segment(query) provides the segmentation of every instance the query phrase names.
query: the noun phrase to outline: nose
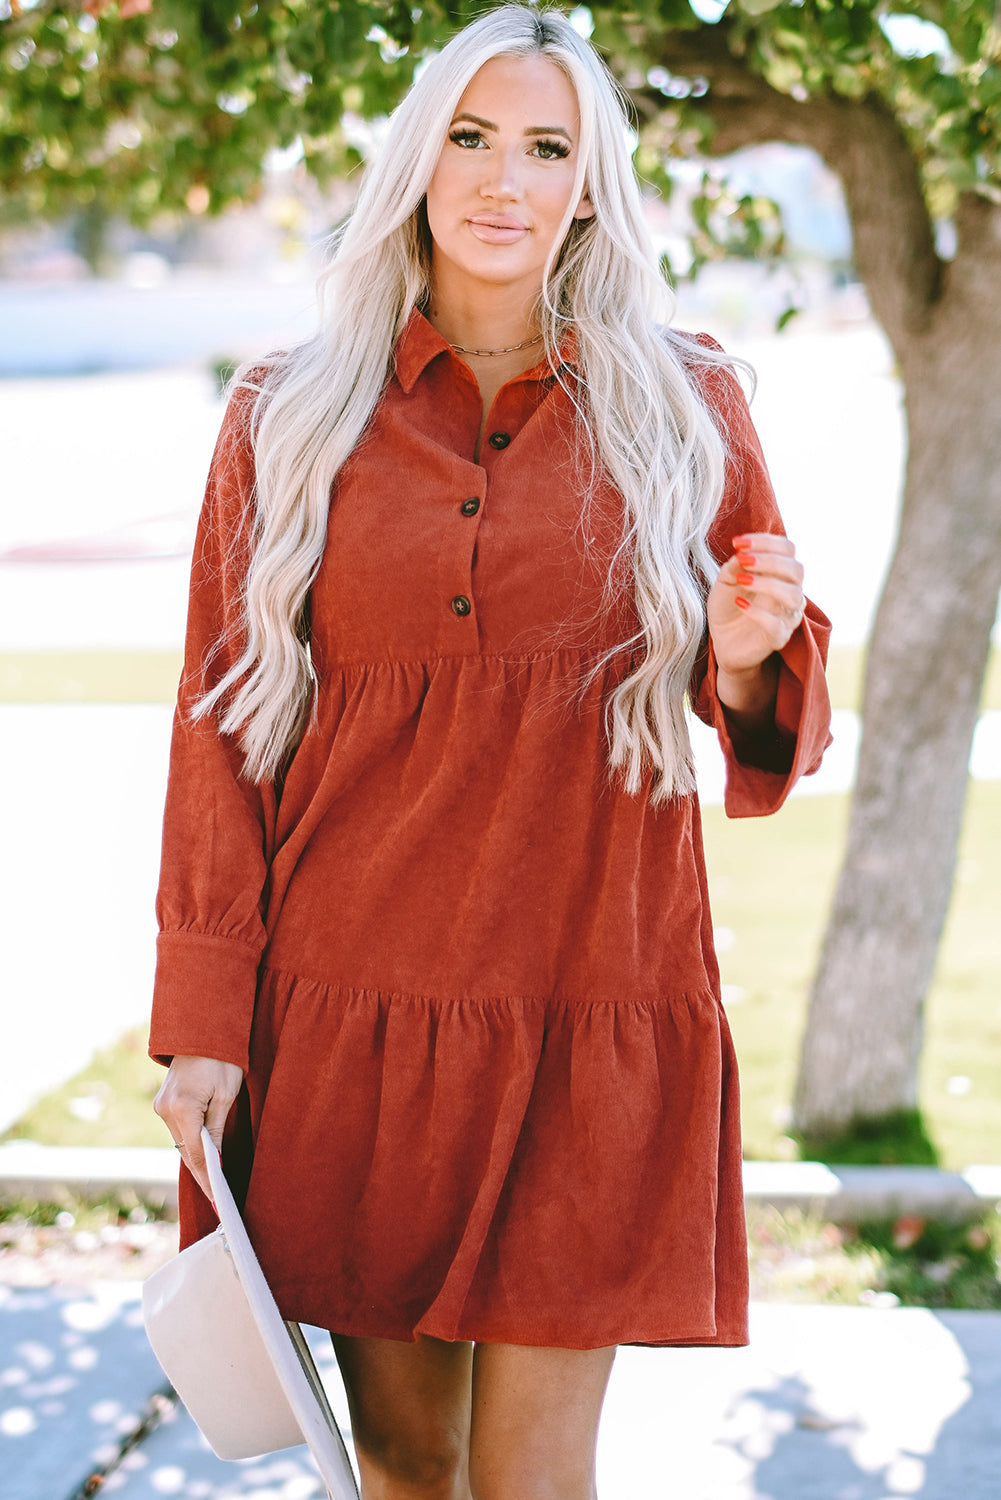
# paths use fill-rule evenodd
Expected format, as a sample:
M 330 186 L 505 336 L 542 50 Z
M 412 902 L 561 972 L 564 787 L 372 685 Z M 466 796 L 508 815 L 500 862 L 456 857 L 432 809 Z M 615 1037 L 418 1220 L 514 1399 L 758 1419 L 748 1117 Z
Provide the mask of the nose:
M 480 192 L 485 198 L 505 200 L 516 199 L 520 194 L 520 180 L 518 172 L 518 149 L 516 145 L 506 150 L 496 149 L 486 154 L 486 170 L 482 178 Z

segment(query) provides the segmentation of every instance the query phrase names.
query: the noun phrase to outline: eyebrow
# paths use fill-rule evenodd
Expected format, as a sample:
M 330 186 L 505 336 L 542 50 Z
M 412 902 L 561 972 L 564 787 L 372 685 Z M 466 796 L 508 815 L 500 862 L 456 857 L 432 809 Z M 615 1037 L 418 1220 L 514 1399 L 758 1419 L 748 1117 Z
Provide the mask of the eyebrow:
M 572 138 L 564 126 L 552 125 L 542 126 L 527 127 L 523 133 L 526 137 L 553 134 L 560 135 L 572 142 Z M 468 112 L 461 112 L 452 119 L 452 127 L 460 120 L 470 121 L 484 129 L 495 132 L 499 129 L 498 125 Z

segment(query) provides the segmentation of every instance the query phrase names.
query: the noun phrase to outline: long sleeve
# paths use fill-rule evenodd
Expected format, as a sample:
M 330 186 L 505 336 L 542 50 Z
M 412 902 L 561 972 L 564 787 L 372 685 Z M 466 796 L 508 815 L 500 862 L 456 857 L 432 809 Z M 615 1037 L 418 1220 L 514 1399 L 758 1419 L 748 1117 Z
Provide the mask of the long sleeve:
M 239 390 L 229 404 L 213 457 L 193 557 L 184 664 L 173 726 L 157 908 L 159 932 L 149 1052 L 165 1062 L 174 1054 L 208 1056 L 246 1068 L 259 962 L 265 939 L 262 904 L 274 819 L 274 788 L 254 785 L 241 775 L 242 757 L 237 742 L 219 732 L 213 713 L 194 723 L 189 712 L 202 694 L 220 679 L 239 653 L 240 601 L 251 536 L 254 468 L 248 425 L 252 395 Z
M 726 778 L 724 807 L 730 818 L 769 814 L 781 806 L 799 777 L 815 772 L 829 743 L 831 708 L 824 670 L 831 627 L 827 617 L 808 599 L 804 618 L 781 652 L 774 729 L 763 737 L 738 737 L 732 729 L 716 691 L 716 662 L 711 641 L 707 642 L 694 672 L 691 695 L 694 712 L 716 731 L 725 759 Z M 732 553 L 731 537 L 750 532 L 785 533 L 761 448 L 741 386 L 731 372 L 714 369 L 705 378 L 706 398 L 722 416 L 728 447 L 727 476 L 723 500 L 707 541 L 720 564 Z

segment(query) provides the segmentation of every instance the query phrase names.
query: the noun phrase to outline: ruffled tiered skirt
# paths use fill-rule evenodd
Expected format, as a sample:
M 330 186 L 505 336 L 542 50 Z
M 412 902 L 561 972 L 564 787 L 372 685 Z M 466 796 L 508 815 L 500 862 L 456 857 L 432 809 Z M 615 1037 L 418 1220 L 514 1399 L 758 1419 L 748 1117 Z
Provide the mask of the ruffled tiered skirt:
M 743 1238 L 736 1077 L 726 1023 L 712 995 L 697 993 L 668 1002 L 555 1002 L 532 998 L 450 999 L 343 989 L 271 971 L 263 976 L 252 1075 L 269 1078 L 257 1121 L 255 1161 L 246 1211 L 255 1245 L 285 1315 L 354 1335 L 410 1340 L 416 1336 L 592 1348 L 615 1343 L 740 1343 L 746 1340 L 746 1257 Z
M 323 696 L 333 723 L 318 722 L 297 755 L 282 801 L 270 930 L 256 1006 L 249 1083 L 255 1154 L 246 1210 L 255 1245 L 285 1315 L 348 1334 L 410 1340 L 417 1335 L 573 1347 L 626 1343 L 742 1343 L 746 1340 L 746 1279 L 736 1067 L 717 985 L 694 799 L 655 809 L 609 785 L 599 710 L 609 683 L 600 677 L 575 703 L 565 689 L 572 665 L 551 655 L 537 661 L 460 660 L 345 670 L 340 691 Z

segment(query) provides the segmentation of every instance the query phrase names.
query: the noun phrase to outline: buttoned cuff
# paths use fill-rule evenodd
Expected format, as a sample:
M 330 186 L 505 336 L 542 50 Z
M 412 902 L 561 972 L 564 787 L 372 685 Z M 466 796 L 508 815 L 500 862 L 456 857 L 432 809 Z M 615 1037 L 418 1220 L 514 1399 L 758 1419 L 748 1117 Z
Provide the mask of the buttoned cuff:
M 700 716 L 715 728 L 725 760 L 725 813 L 732 818 L 767 815 L 781 807 L 800 776 L 815 773 L 830 741 L 830 706 L 821 653 L 805 621 L 799 626 L 781 652 L 774 723 L 760 735 L 745 735 L 729 722 L 717 691 L 717 661 L 710 641 L 705 674 L 695 707 Z
M 161 933 L 157 941 L 157 962 L 149 1046 L 150 1055 L 167 1066 L 174 1055 L 207 1057 L 239 1066 L 246 1073 L 249 1061 L 249 1042 L 256 994 L 259 952 L 239 940 L 183 932 Z

